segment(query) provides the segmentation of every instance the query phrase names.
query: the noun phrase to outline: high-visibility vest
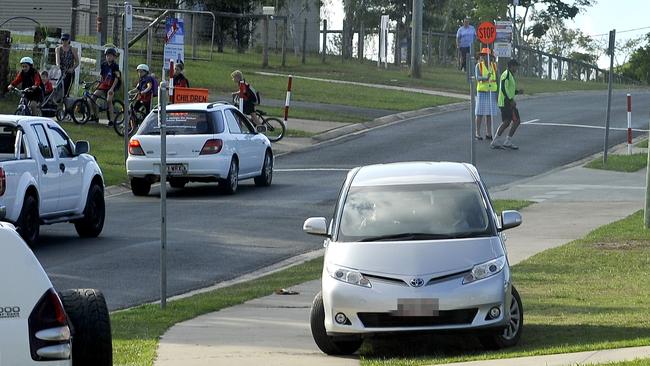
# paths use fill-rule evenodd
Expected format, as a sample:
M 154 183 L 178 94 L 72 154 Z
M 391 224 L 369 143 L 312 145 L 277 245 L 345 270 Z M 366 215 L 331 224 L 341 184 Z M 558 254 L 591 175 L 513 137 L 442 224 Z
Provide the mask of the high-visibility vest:
M 488 78 L 489 73 L 489 80 L 479 80 L 477 86 L 477 91 L 482 92 L 496 92 L 498 89 L 498 85 L 496 79 L 496 65 L 493 63 L 490 64 L 492 71 L 490 74 L 489 68 L 485 66 L 485 62 L 481 61 L 478 66 L 479 66 L 479 71 L 482 78 Z

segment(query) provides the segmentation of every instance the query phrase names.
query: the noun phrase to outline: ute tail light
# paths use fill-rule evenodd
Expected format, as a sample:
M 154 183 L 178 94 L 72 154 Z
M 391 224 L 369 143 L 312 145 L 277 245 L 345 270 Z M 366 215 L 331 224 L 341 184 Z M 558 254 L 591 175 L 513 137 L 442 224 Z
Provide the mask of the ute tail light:
M 138 155 L 142 156 L 145 155 L 144 150 L 142 149 L 140 141 L 136 139 L 132 139 L 129 141 L 129 145 L 128 150 L 130 155 Z
M 61 360 L 70 359 L 72 337 L 68 317 L 61 301 L 54 289 L 50 287 L 44 294 L 37 303 L 30 315 L 28 319 L 30 350 L 32 359 L 36 361 Z
M 4 195 L 4 194 L 6 190 L 6 175 L 4 170 L 1 166 L 0 168 L 0 196 Z
M 200 153 L 200 155 L 207 155 L 216 154 L 220 152 L 222 150 L 223 146 L 223 141 L 220 139 L 210 139 L 205 142 L 205 143 Z

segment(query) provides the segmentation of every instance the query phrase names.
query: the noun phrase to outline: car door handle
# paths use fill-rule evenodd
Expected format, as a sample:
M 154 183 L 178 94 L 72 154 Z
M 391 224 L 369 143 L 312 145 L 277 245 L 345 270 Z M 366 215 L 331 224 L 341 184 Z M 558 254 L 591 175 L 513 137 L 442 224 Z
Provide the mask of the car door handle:
M 59 167 L 61 171 L 61 172 L 65 172 L 65 168 L 66 168 L 64 164 L 62 162 L 59 166 Z
M 41 167 L 42 170 L 44 174 L 47 174 L 48 170 L 48 166 L 45 164 L 44 163 Z

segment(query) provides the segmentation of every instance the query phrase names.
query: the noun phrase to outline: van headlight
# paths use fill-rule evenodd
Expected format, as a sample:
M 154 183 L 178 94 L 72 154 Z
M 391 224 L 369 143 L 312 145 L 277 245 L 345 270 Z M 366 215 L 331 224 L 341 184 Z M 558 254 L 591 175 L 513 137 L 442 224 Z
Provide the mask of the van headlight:
M 360 286 L 370 288 L 372 287 L 370 281 L 366 278 L 358 271 L 334 265 L 327 265 L 327 270 L 330 276 L 335 279 L 343 282 Z
M 467 284 L 486 278 L 493 276 L 500 272 L 504 267 L 506 263 L 506 259 L 504 255 L 493 260 L 483 263 L 474 266 L 469 274 L 465 275 L 463 279 L 463 284 Z

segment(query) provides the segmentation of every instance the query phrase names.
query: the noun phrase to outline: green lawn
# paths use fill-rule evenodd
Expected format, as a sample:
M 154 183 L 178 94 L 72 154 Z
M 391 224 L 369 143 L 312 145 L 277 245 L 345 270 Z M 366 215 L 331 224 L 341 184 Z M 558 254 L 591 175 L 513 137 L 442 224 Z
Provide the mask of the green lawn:
M 644 140 L 636 144 L 635 146 L 639 148 L 648 148 L 648 140 L 646 140 L 648 139 Z
M 401 338 L 399 342 L 392 339 L 366 343 L 362 350 L 362 366 L 424 365 L 485 359 L 492 359 L 593 350 L 623 347 L 650 345 L 650 319 L 647 315 L 647 310 L 650 306 L 650 282 L 643 280 L 650 275 L 650 230 L 643 229 L 643 212 L 639 211 L 625 219 L 596 229 L 584 238 L 560 247 L 542 252 L 512 268 L 514 281 L 521 295 L 524 307 L 525 326 L 520 344 L 516 347 L 498 352 L 486 352 L 470 337 L 451 337 L 421 336 L 413 343 Z M 641 365 L 642 361 L 630 365 Z
M 532 204 L 532 201 L 520 200 L 493 200 L 493 207 L 499 216 L 503 210 L 520 210 Z
M 595 366 L 646 366 L 650 365 L 650 359 L 635 359 L 637 360 L 619 362 L 615 362 L 602 364 L 592 365 Z
M 612 154 L 608 155 L 607 165 L 603 164 L 602 156 L 593 160 L 585 165 L 585 167 L 595 169 L 610 170 L 622 172 L 635 172 L 646 167 L 647 165 L 647 153 L 636 153 L 638 154 L 626 155 L 616 155 Z

